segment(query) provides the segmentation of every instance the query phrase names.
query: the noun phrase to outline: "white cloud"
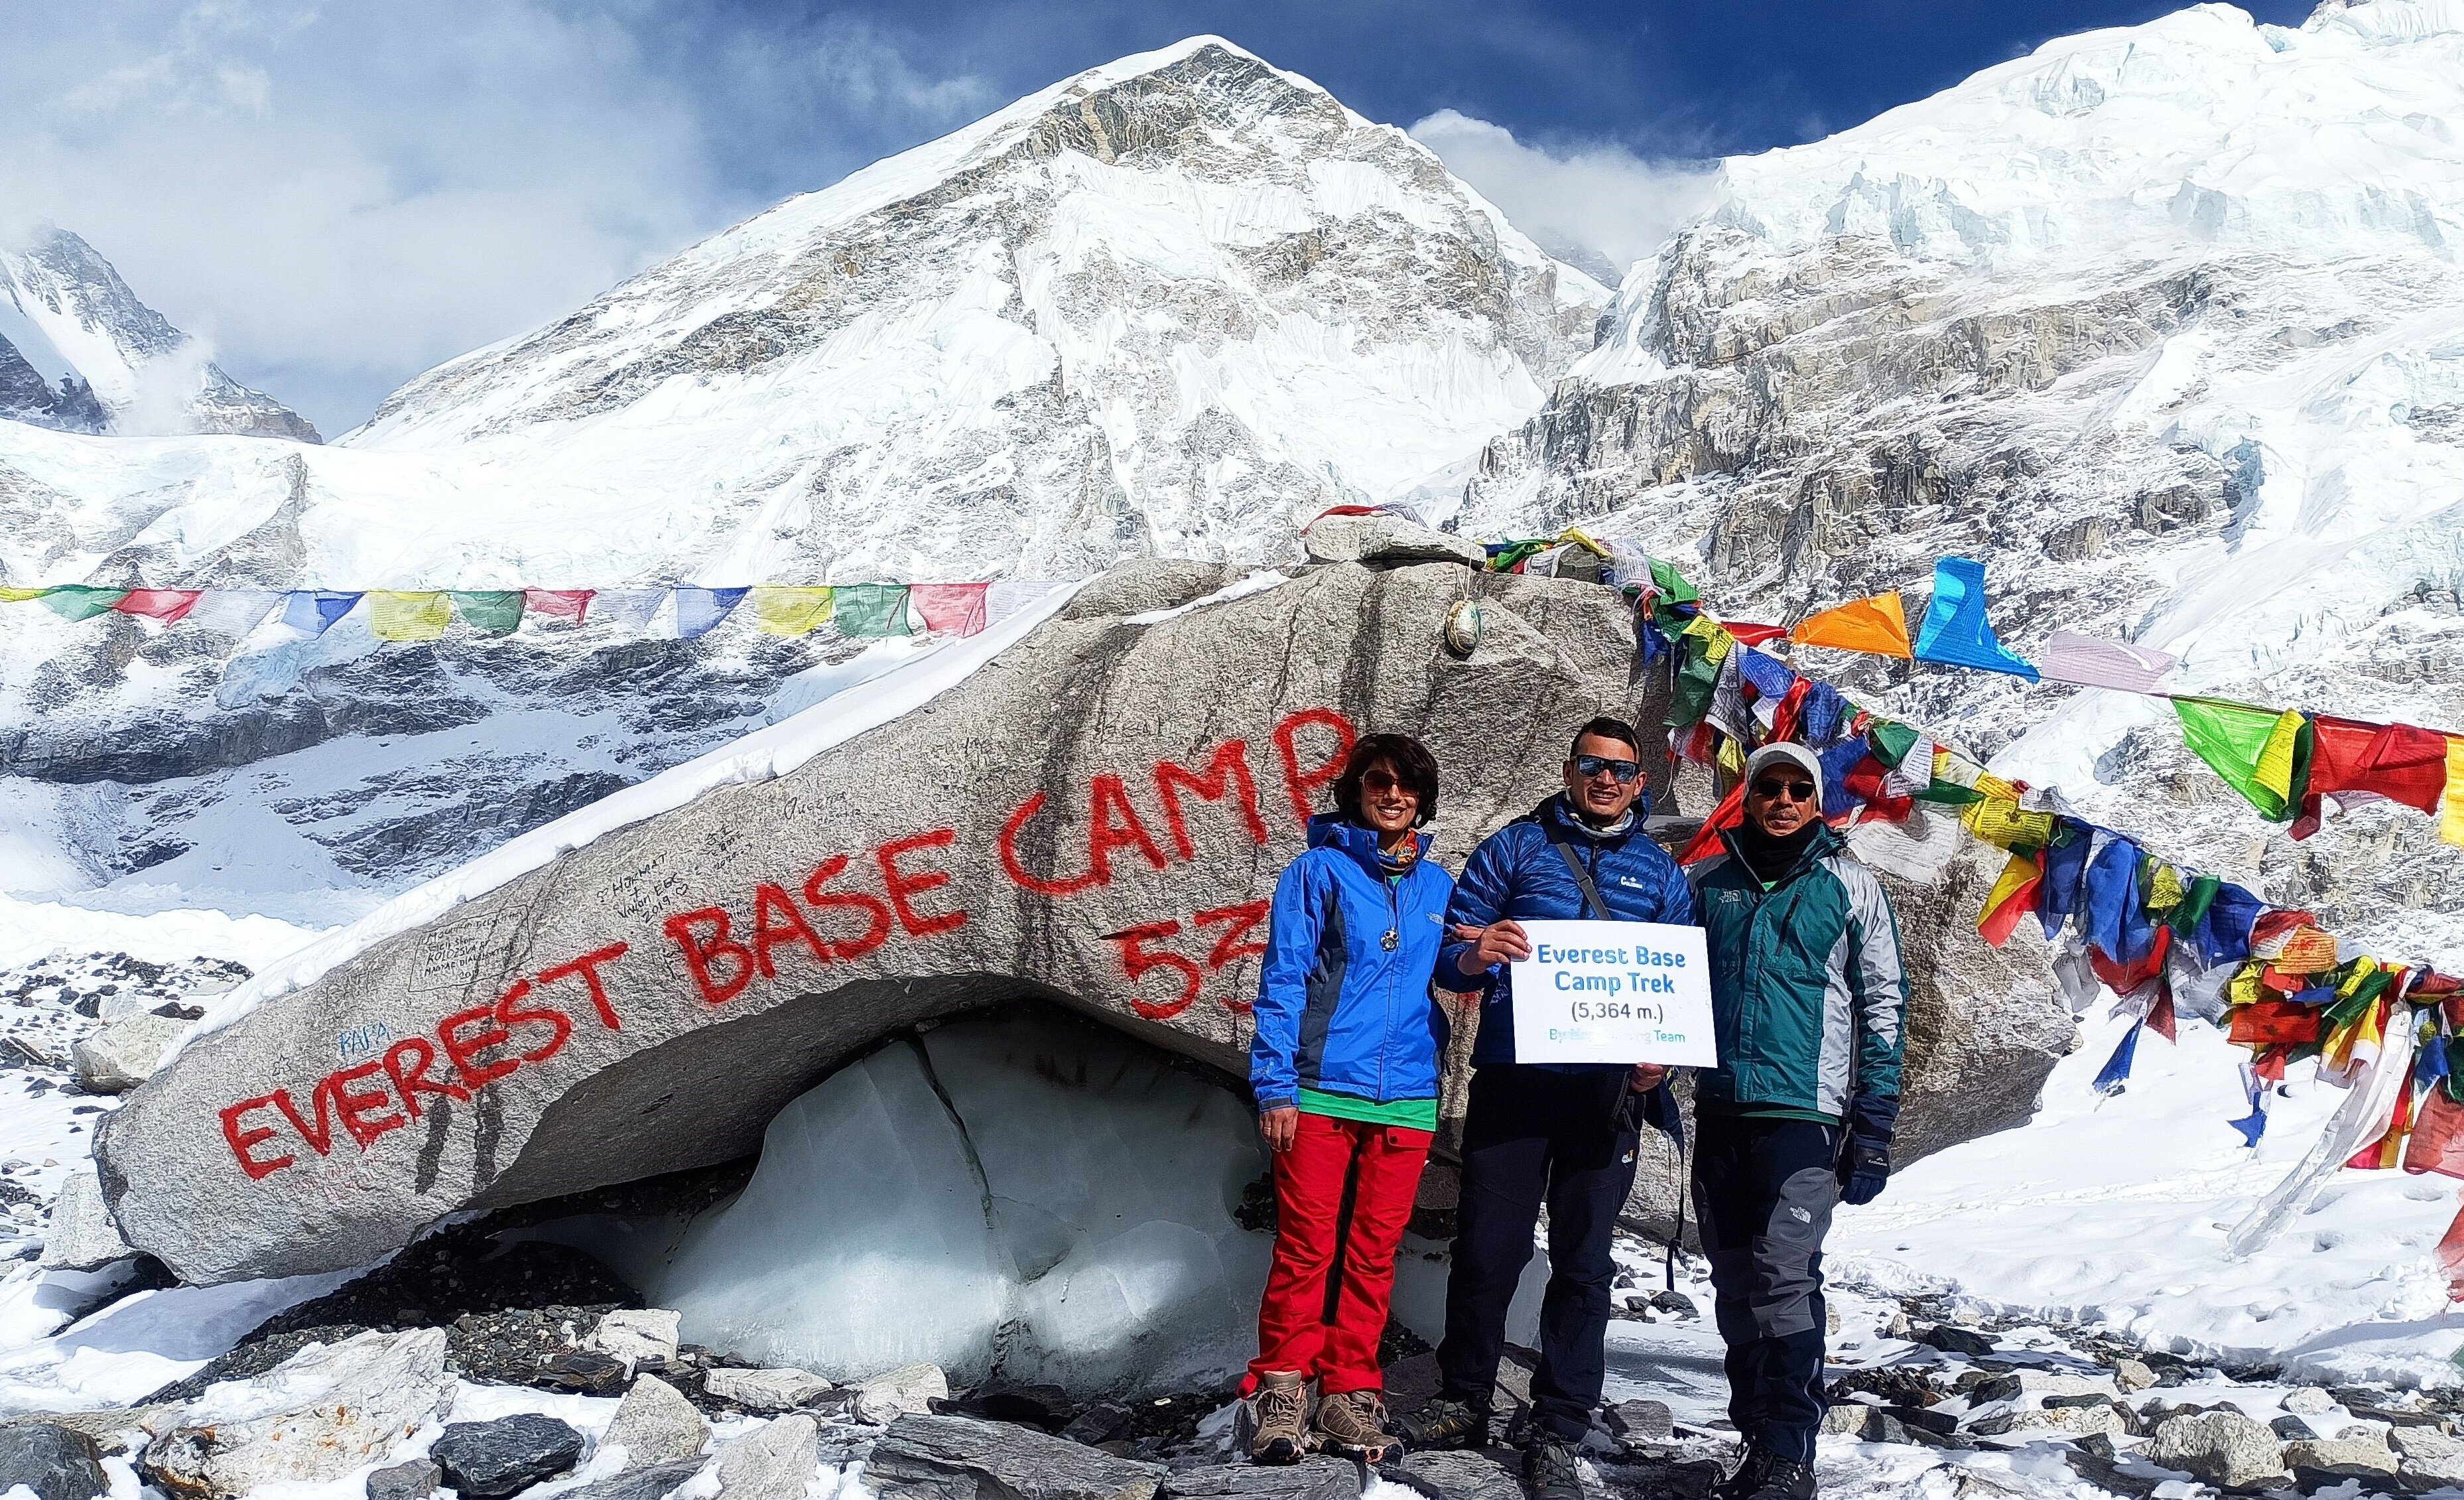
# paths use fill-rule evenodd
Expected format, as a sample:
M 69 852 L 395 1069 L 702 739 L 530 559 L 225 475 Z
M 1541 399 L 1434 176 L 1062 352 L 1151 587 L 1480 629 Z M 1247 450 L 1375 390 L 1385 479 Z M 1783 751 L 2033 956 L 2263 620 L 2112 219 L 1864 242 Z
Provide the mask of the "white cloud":
M 138 0 L 124 5 L 42 7 L 12 17 L 0 73 L 0 239 L 20 240 L 45 221 L 77 232 L 116 264 L 138 296 L 213 346 L 226 368 L 301 409 L 331 435 L 363 418 L 382 391 L 429 365 L 568 312 L 645 266 L 797 188 L 820 188 L 880 151 L 859 125 L 888 116 L 917 139 L 979 114 L 989 91 L 976 78 L 932 77 L 869 31 L 840 26 L 761 41 L 704 31 L 700 12 L 639 4 L 579 8 L 557 0 Z M 802 90 L 743 89 L 729 74 L 750 47 L 806 80 Z M 773 160 L 750 162 L 746 143 L 775 143 Z
M 1439 155 L 1448 168 L 1497 206 L 1510 221 L 1548 250 L 1598 274 L 1603 261 L 1613 284 L 1635 261 L 1650 257 L 1675 230 L 1716 206 L 1721 196 L 1719 174 L 1708 165 L 1648 160 L 1621 146 L 1602 143 L 1557 151 L 1524 143 L 1498 124 L 1445 108 L 1411 125 L 1409 134 Z

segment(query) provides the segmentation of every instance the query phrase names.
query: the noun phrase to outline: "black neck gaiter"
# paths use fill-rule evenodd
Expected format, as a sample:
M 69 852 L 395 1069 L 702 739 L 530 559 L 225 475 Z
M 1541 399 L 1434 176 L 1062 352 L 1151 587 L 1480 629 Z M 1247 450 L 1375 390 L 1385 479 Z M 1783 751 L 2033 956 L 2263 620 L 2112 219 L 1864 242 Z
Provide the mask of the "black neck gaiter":
M 1780 879 L 1795 867 L 1822 826 L 1818 819 L 1810 819 L 1793 832 L 1784 836 L 1773 836 L 1763 829 L 1749 817 L 1737 828 L 1737 847 L 1749 868 L 1759 880 L 1768 885 Z

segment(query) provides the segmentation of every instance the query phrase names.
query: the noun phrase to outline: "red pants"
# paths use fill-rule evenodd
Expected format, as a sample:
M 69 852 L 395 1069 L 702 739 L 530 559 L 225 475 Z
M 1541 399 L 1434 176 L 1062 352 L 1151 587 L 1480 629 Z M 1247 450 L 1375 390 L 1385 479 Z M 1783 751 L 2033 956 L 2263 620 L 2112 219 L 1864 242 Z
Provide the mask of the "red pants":
M 1302 1114 L 1293 1146 L 1274 1158 L 1278 1204 L 1278 1238 L 1260 1310 L 1260 1354 L 1250 1367 L 1252 1375 L 1294 1371 L 1320 1381 L 1322 1394 L 1383 1389 L 1376 1351 L 1388 1319 L 1397 1255 L 1411 1211 L 1433 1133 Z

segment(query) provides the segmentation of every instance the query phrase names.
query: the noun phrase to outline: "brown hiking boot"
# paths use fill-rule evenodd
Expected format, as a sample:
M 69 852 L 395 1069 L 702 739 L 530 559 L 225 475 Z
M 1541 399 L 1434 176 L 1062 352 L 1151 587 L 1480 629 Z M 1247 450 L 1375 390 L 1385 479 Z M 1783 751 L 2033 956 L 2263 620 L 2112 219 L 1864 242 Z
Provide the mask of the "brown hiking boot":
M 1396 1443 L 1386 1429 L 1386 1415 L 1381 1393 L 1374 1390 L 1361 1390 L 1322 1396 L 1313 1427 L 1320 1446 L 1331 1451 L 1358 1456 L 1372 1465 L 1381 1462 Z
M 1245 1424 L 1249 1429 L 1248 1452 L 1253 1463 L 1271 1465 L 1296 1464 L 1308 1452 L 1308 1395 L 1302 1375 L 1297 1372 L 1269 1372 L 1261 1376 L 1257 1391 L 1244 1404 Z

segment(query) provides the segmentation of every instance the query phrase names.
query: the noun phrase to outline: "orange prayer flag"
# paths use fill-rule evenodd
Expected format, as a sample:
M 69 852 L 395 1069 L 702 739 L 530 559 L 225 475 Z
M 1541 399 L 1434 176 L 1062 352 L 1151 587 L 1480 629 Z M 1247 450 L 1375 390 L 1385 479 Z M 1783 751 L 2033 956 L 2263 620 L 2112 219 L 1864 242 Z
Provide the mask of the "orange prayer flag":
M 1900 593 L 1890 591 L 1822 611 L 1802 620 L 1790 634 L 1797 644 L 1828 647 L 1909 659 L 1913 653 Z

